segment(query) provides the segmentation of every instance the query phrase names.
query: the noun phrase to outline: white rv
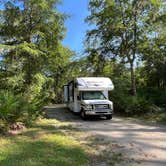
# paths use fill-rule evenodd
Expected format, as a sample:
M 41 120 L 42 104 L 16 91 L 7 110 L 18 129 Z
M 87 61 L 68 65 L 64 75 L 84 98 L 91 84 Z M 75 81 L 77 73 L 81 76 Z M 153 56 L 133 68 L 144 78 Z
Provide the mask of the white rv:
M 101 77 L 83 77 L 81 78 L 77 78 L 69 83 L 69 84 L 64 86 L 64 100 L 70 110 L 76 113 L 80 113 L 81 117 L 85 119 L 89 116 L 104 116 L 108 119 L 112 119 L 113 108 L 113 104 L 108 98 L 108 91 L 114 89 L 114 86 L 112 82 L 109 78 Z

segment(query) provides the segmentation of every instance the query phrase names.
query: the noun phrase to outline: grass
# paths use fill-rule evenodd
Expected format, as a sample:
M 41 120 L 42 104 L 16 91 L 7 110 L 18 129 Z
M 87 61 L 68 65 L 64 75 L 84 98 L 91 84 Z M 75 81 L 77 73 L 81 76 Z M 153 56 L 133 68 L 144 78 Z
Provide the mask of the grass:
M 106 139 L 102 136 L 82 131 L 77 129 L 73 127 L 72 123 L 64 122 L 56 120 L 46 119 L 39 119 L 30 129 L 26 129 L 21 132 L 17 134 L 5 136 L 0 136 L 0 166 L 77 166 L 100 165 L 104 165 L 106 164 L 112 166 L 116 165 L 116 163 L 123 163 L 120 165 L 124 165 L 123 162 L 126 162 L 122 154 L 118 152 L 119 146 L 118 144 Z
M 161 124 L 166 125 L 166 111 L 161 111 L 159 112 L 147 113 L 143 115 L 137 116 L 139 115 L 132 116 L 127 118 L 130 120 L 140 120 L 144 122 L 149 122 Z
M 142 118 L 146 120 L 153 121 L 163 123 L 165 123 L 166 125 L 166 110 L 165 112 L 163 111 L 158 113 L 153 113 L 149 114 L 151 113 L 145 115 L 145 116 Z
M 70 166 L 68 165 L 77 166 L 88 166 L 88 158 L 86 153 L 79 143 L 79 142 L 75 140 L 70 136 L 66 136 L 62 129 L 72 129 L 71 125 L 61 123 L 60 125 L 57 120 L 40 120 L 31 128 L 25 130 L 19 134 L 7 136 L 0 136 L 0 165 L 5 166 Z

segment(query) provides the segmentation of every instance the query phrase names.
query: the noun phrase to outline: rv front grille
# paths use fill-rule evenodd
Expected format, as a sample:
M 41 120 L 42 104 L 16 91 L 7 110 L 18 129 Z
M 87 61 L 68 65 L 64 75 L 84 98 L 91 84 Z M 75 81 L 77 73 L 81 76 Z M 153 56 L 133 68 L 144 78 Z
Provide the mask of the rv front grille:
M 95 107 L 97 109 L 109 109 L 109 105 L 107 104 L 96 104 Z
M 99 114 L 101 113 L 102 114 L 107 113 L 109 112 L 95 112 Z

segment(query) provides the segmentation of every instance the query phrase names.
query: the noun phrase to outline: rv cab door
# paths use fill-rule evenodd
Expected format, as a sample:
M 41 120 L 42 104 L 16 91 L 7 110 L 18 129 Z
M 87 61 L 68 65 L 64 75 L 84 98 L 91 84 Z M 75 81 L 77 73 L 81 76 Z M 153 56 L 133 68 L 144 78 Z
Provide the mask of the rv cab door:
M 76 93 L 76 97 L 77 105 L 76 106 L 77 112 L 80 112 L 81 110 L 81 93 L 79 92 Z

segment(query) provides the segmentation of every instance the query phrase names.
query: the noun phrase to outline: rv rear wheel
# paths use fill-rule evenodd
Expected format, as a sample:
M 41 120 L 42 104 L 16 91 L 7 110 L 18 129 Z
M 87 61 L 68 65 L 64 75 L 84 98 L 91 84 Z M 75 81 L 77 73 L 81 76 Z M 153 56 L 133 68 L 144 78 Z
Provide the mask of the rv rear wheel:
M 84 120 L 88 119 L 87 118 L 87 117 L 84 110 L 83 109 L 80 113 L 81 118 Z
M 112 115 L 107 115 L 106 118 L 108 120 L 112 119 Z

